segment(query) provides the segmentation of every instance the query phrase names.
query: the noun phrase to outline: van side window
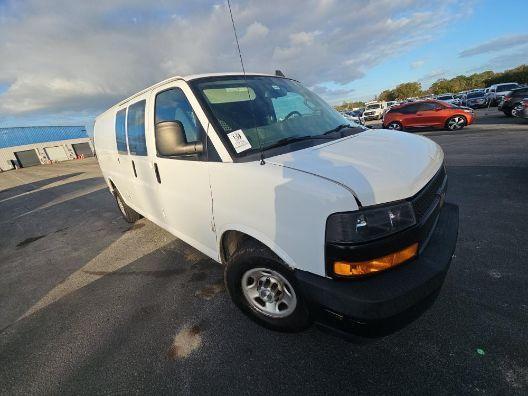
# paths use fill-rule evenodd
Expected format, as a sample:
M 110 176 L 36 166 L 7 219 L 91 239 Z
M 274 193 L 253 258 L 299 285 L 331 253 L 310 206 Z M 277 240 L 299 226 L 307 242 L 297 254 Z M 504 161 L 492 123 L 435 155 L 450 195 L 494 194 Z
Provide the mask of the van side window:
M 161 92 L 156 96 L 155 107 L 155 124 L 166 121 L 180 121 L 184 128 L 187 141 L 189 143 L 201 141 L 203 135 L 203 131 L 201 125 L 183 91 L 178 88 L 174 88 Z
M 116 113 L 115 128 L 115 132 L 117 148 L 118 153 L 123 154 L 128 154 L 126 139 L 125 123 L 126 121 L 126 109 L 122 109 Z
M 127 128 L 128 144 L 131 155 L 146 156 L 147 152 L 145 134 L 145 107 L 146 101 L 142 100 L 129 106 L 127 120 Z

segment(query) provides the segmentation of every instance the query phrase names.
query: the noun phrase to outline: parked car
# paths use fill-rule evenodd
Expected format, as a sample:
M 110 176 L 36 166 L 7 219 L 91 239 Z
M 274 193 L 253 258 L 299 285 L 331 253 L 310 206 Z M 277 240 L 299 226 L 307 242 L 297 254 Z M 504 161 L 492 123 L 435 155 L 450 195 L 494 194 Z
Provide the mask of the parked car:
M 387 108 L 387 103 L 384 101 L 370 101 L 372 102 L 367 102 L 365 105 L 365 110 L 363 114 L 364 119 L 367 120 L 378 120 L 382 118 L 384 112 Z
M 365 122 L 363 115 L 362 117 L 362 112 L 358 110 L 354 110 L 356 111 L 348 111 L 343 113 L 343 116 L 349 120 L 353 122 L 357 123 L 364 126 Z
M 512 115 L 516 117 L 525 118 L 523 119 L 528 119 L 528 98 L 524 98 L 512 111 Z
M 457 99 L 459 100 L 458 105 L 465 106 L 466 106 L 467 97 L 467 93 L 459 93 L 453 96 Z
M 461 105 L 461 101 L 460 99 L 455 97 L 454 95 L 450 93 L 446 93 L 446 94 L 439 95 L 434 99 L 450 104 L 457 105 Z
M 382 119 L 387 111 L 394 106 L 396 106 L 400 103 L 397 101 L 386 101 L 387 105 L 385 109 L 383 110 Z
M 225 285 L 234 303 L 249 317 L 268 328 L 286 331 L 300 331 L 313 321 L 330 317 L 333 324 L 380 322 L 406 313 L 435 294 L 443 283 L 456 243 L 458 227 L 458 207 L 445 202 L 447 181 L 443 152 L 439 145 L 427 138 L 386 130 L 375 131 L 359 126 L 351 128 L 338 112 L 295 80 L 270 75 L 238 74 L 205 74 L 168 79 L 125 99 L 97 117 L 94 128 L 95 143 L 103 176 L 124 218 L 131 223 L 144 216 L 225 267 Z
M 413 128 L 444 128 L 450 130 L 459 130 L 472 123 L 474 119 L 474 113 L 472 109 L 451 105 L 445 102 L 434 100 L 415 102 L 394 107 L 388 111 L 385 115 L 383 123 L 383 127 L 388 129 L 403 130 Z
M 490 86 L 487 95 L 487 99 L 490 106 L 494 106 L 498 105 L 503 96 L 509 91 L 520 87 L 518 83 L 503 83 L 499 84 L 495 84 Z
M 477 91 L 473 91 L 468 93 L 466 97 L 465 103 L 464 105 L 474 109 L 476 108 L 480 108 L 487 107 L 487 101 L 486 96 L 484 92 L 484 90 L 479 90 Z
M 528 90 L 527 86 L 522 88 L 517 88 L 505 93 L 500 102 L 498 106 L 498 110 L 502 111 L 506 116 L 512 116 L 512 110 L 526 97 L 528 97 Z

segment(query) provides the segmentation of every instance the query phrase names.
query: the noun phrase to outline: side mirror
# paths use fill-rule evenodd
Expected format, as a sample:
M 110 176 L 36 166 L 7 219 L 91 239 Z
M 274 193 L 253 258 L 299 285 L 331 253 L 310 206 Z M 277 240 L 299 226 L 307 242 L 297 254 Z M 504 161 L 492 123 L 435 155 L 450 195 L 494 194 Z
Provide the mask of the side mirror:
M 437 107 L 436 106 L 435 111 L 440 111 L 443 109 L 439 107 Z
M 164 156 L 173 156 L 199 154 L 204 152 L 203 145 L 201 142 L 196 142 L 188 143 L 185 135 L 185 131 L 183 125 L 180 121 L 166 121 L 156 124 L 155 129 L 156 148 L 159 155 Z

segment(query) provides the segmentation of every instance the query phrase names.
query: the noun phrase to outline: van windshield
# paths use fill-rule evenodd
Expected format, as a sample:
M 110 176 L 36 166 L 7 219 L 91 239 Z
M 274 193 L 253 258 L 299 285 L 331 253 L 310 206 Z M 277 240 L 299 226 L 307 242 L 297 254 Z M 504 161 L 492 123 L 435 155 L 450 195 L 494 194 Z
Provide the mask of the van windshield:
M 267 76 L 225 77 L 210 77 L 190 82 L 198 98 L 209 108 L 211 114 L 239 156 L 276 146 L 290 138 L 320 136 L 343 125 L 351 123 L 319 97 L 295 81 L 284 78 Z M 234 139 L 245 140 L 238 148 Z M 341 137 L 327 135 L 329 139 Z
M 378 109 L 382 106 L 379 104 L 371 104 L 366 106 L 366 110 L 377 109 Z

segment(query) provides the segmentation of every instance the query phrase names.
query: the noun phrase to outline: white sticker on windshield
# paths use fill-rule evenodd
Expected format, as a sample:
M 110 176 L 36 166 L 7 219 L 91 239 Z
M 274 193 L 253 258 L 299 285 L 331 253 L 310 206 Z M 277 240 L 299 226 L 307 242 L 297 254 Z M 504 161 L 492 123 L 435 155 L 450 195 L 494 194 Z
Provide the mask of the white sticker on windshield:
M 237 130 L 227 134 L 227 135 L 236 151 L 238 153 L 251 149 L 251 145 L 244 133 L 240 128 L 239 130 Z

